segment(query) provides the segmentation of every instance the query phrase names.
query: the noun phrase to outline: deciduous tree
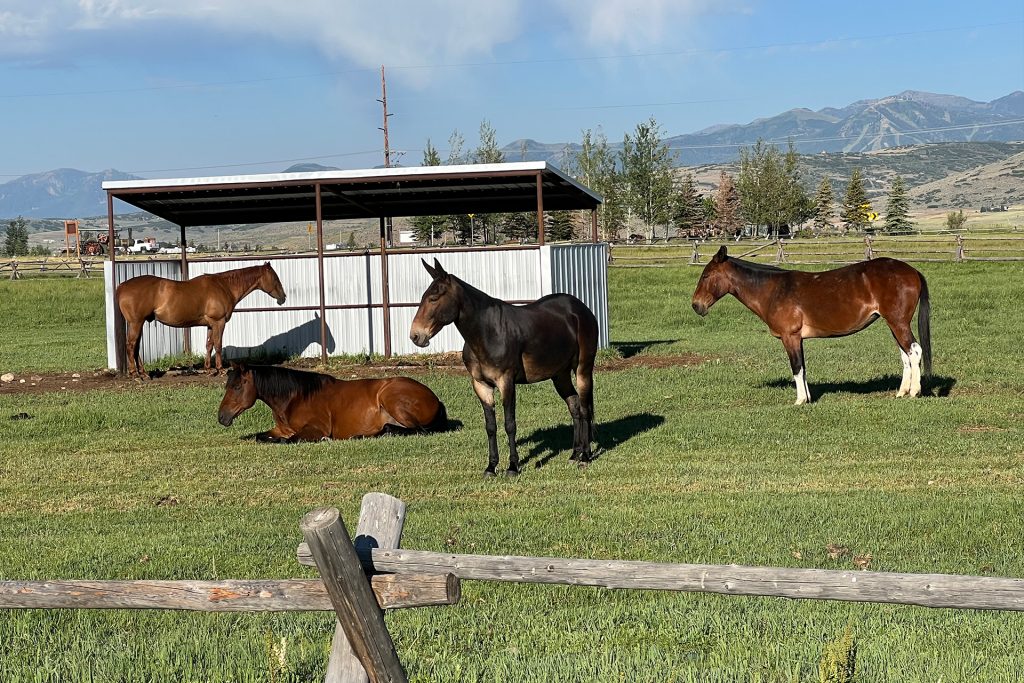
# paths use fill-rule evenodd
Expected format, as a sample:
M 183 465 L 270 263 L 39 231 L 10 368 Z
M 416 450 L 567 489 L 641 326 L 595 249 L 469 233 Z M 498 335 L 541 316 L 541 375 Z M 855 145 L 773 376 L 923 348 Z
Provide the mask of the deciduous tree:
M 620 158 L 627 204 L 633 215 L 647 225 L 649 238 L 654 239 L 656 225 L 665 225 L 667 237 L 671 208 L 671 199 L 673 179 L 672 156 L 668 146 L 662 142 L 660 126 L 653 117 L 647 121 L 638 124 L 633 134 L 625 134 Z

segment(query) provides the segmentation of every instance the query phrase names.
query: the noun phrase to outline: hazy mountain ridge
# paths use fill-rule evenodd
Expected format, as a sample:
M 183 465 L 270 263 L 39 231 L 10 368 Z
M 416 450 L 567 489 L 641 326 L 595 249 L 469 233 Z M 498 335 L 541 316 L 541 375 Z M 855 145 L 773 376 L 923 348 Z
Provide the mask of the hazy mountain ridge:
M 1014 153 L 997 145 L 1024 139 L 1024 92 L 1016 91 L 987 103 L 958 96 L 908 90 L 896 95 L 855 102 L 841 108 L 825 108 L 815 111 L 801 107 L 745 124 L 719 124 L 691 134 L 672 136 L 664 140 L 677 154 L 677 162 L 683 166 L 728 165 L 736 160 L 740 148 L 760 138 L 782 144 L 792 137 L 799 153 L 822 158 L 804 160 L 812 180 L 821 164 L 837 170 L 829 172 L 841 178 L 844 169 L 860 163 L 868 173 L 871 167 L 892 167 L 881 175 L 901 173 L 911 188 L 918 184 L 936 182 L 949 173 L 961 173 L 979 165 L 995 162 Z M 67 168 L 22 177 L 0 185 L 0 217 L 61 218 L 96 216 L 106 214 L 106 197 L 100 185 L 106 180 L 131 180 L 139 177 L 111 169 L 96 174 Z M 506 161 L 548 161 L 561 166 L 580 148 L 579 143 L 547 143 L 522 138 L 503 147 Z M 971 143 L 951 156 L 952 147 L 933 152 L 943 158 L 940 164 L 927 160 L 928 152 L 916 152 L 900 158 L 870 158 L 867 153 L 937 143 Z M 294 164 L 284 172 L 333 170 L 333 167 L 312 163 Z M 134 210 L 119 203 L 118 213 Z M 622 141 L 614 140 L 609 143 L 617 150 Z M 1008 187 L 1012 196 L 1022 194 Z M 976 192 L 963 195 L 965 201 Z M 983 147 L 990 142 L 997 147 Z

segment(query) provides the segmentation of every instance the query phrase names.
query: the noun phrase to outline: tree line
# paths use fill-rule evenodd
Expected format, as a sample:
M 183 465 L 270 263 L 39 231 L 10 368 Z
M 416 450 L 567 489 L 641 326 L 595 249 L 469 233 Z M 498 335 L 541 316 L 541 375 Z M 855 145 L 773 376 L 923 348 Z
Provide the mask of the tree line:
M 831 179 L 826 175 L 813 195 L 807 190 L 799 168 L 798 156 L 791 141 L 785 150 L 762 140 L 739 150 L 739 169 L 736 176 L 721 170 L 716 189 L 702 193 L 692 172 L 676 168 L 676 156 L 663 138 L 661 127 L 653 117 L 626 133 L 615 150 L 601 131 L 584 130 L 577 151 L 564 154 L 563 171 L 604 197 L 597 213 L 599 233 L 603 239 L 679 237 L 700 238 L 746 234 L 776 238 L 802 231 L 818 235 L 861 231 L 871 227 L 881 232 L 902 232 L 910 229 L 909 204 L 902 178 L 897 176 L 891 185 L 883 222 L 868 201 L 860 169 L 854 169 L 841 197 L 836 196 Z M 460 243 L 475 244 L 504 240 L 533 241 L 538 236 L 535 212 L 506 214 L 422 216 L 410 219 L 419 242 L 433 244 L 450 239 Z M 466 152 L 464 138 L 457 130 L 450 136 L 448 156 L 444 159 L 428 138 L 422 161 L 423 166 L 499 163 L 509 160 L 498 145 L 495 129 L 485 119 L 480 126 L 478 148 Z M 586 218 L 579 212 L 545 211 L 545 234 L 550 241 L 565 240 L 590 232 Z M 525 146 L 519 155 L 526 160 Z

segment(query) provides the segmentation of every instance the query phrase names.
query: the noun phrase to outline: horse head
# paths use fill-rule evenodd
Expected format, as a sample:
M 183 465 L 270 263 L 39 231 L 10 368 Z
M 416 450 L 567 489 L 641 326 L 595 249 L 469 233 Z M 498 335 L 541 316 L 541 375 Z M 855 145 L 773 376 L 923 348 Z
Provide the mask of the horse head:
M 730 291 L 731 284 L 729 273 L 727 248 L 723 245 L 706 266 L 702 273 L 692 298 L 692 308 L 698 315 L 705 316 L 712 305 Z
M 257 392 L 253 375 L 253 371 L 244 364 L 232 362 L 227 376 L 226 391 L 219 408 L 218 417 L 219 422 L 225 427 L 230 426 L 238 415 L 254 405 L 257 399 Z
M 452 322 L 457 318 L 460 305 L 457 280 L 447 273 L 435 257 L 433 267 L 423 260 L 423 265 L 434 280 L 423 294 L 411 326 L 410 338 L 417 347 L 426 347 L 431 339 L 444 327 Z
M 286 294 L 279 278 L 269 262 L 265 262 L 263 266 L 263 271 L 260 276 L 258 287 L 269 295 L 276 299 L 278 305 L 283 305 L 286 300 Z

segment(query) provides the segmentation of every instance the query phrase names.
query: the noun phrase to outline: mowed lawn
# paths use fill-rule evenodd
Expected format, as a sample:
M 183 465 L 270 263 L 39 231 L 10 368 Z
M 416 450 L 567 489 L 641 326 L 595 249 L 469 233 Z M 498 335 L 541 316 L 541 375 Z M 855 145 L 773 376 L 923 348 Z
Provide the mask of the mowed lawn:
M 124 391 L 0 396 L 0 578 L 210 579 L 314 576 L 294 561 L 300 516 L 313 507 L 334 504 L 354 527 L 360 498 L 367 491 L 385 491 L 409 503 L 403 546 L 437 551 L 852 569 L 855 555 L 876 571 L 934 572 L 1024 577 L 1024 445 L 1024 372 L 1019 334 L 1024 318 L 1024 264 L 922 264 L 931 287 L 936 396 L 918 400 L 894 399 L 901 368 L 897 349 L 883 322 L 846 339 L 808 341 L 807 363 L 814 404 L 797 408 L 786 354 L 758 320 L 731 297 L 720 302 L 701 320 L 689 306 L 699 268 L 611 268 L 612 337 L 622 355 L 654 356 L 650 365 L 596 375 L 599 460 L 583 471 L 567 462 L 571 433 L 565 408 L 548 383 L 520 390 L 518 424 L 527 471 L 516 480 L 482 480 L 487 444 L 480 409 L 466 378 L 438 372 L 420 377 L 439 394 L 462 429 L 441 435 L 287 446 L 258 445 L 240 438 L 271 426 L 270 412 L 260 406 L 225 429 L 215 421 L 221 390 L 205 386 L 171 389 L 156 381 Z M 1024 617 L 1012 613 L 465 581 L 459 606 L 392 612 L 387 618 L 403 661 L 413 681 L 816 681 L 822 648 L 850 627 L 858 641 L 857 666 L 861 681 L 1020 681 Z M 0 611 L 0 681 L 320 681 L 333 629 L 331 614 L 243 615 L 132 611 Z M 104 363 L 101 287 L 96 281 L 0 282 L 0 371 L 95 369 Z M 830 558 L 829 544 L 849 549 Z M 665 362 L 686 353 L 688 365 Z

